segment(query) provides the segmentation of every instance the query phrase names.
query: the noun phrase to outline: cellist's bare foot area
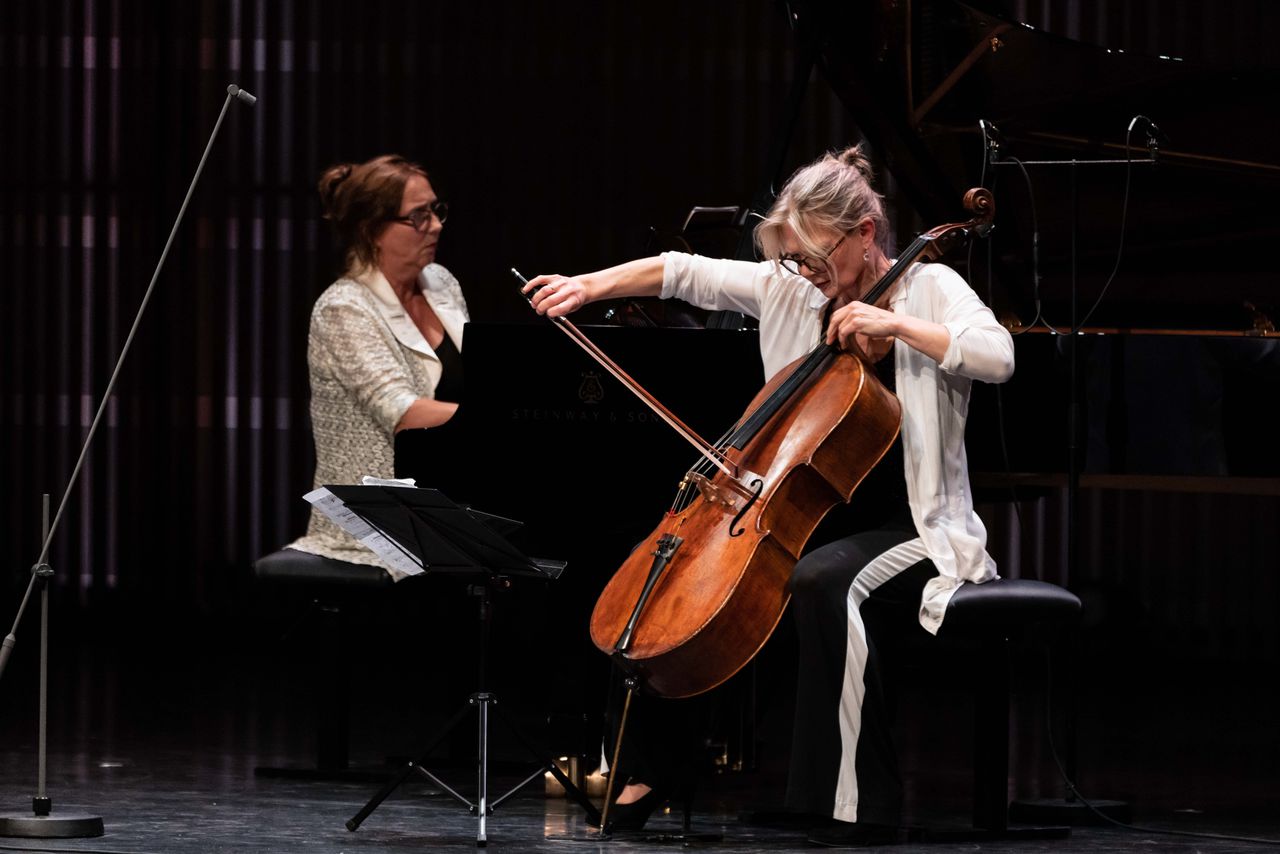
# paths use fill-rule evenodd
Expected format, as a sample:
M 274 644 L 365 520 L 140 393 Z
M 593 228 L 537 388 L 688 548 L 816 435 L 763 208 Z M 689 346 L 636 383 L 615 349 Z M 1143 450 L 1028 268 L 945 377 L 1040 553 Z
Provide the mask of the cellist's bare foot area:
M 650 786 L 642 783 L 630 783 L 624 787 L 622 791 L 616 799 L 615 803 L 620 805 L 633 803 L 641 799 L 652 790 Z

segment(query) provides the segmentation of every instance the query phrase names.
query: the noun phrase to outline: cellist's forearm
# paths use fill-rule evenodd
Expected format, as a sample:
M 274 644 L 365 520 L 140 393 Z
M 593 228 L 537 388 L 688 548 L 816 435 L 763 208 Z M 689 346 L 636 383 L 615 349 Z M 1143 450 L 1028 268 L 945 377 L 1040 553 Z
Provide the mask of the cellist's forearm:
M 664 261 L 660 255 L 632 261 L 579 277 L 584 285 L 587 302 L 628 297 L 645 297 L 658 296 L 662 289 Z
M 900 341 L 938 362 L 942 362 L 950 343 L 950 333 L 945 325 L 906 315 L 897 316 L 895 337 Z
M 618 298 L 656 296 L 661 292 L 665 262 L 659 255 L 651 258 L 640 259 L 595 272 L 568 277 L 556 274 L 538 276 L 528 282 L 522 289 L 524 293 L 529 294 L 532 305 L 538 313 L 554 318 L 565 316 L 592 302 Z

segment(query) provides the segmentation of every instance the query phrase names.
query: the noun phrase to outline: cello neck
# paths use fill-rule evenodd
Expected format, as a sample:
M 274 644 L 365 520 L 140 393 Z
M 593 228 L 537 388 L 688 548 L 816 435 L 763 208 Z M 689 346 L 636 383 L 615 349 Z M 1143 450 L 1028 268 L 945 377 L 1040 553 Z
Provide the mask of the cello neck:
M 917 236 L 907 250 L 901 253 L 899 257 L 886 273 L 858 300 L 869 305 L 875 305 L 904 273 L 914 263 L 930 249 L 934 239 L 928 233 Z
M 994 211 L 994 198 L 986 188 L 975 188 L 966 192 L 963 205 L 976 215 L 966 222 L 942 225 L 917 236 L 890 268 L 859 301 L 874 306 L 905 273 L 911 265 L 922 259 L 935 260 L 954 246 L 974 236 L 986 236 L 990 229 Z M 823 341 L 808 354 L 780 386 L 754 410 L 748 414 L 727 441 L 728 446 L 741 449 L 791 398 L 810 378 L 822 371 L 840 349 Z

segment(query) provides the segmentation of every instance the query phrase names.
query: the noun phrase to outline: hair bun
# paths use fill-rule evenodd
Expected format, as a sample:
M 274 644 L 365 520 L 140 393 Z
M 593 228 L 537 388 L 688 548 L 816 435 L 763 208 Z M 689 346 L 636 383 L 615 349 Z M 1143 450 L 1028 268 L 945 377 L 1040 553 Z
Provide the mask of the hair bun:
M 869 183 L 874 178 L 874 171 L 863 150 L 863 143 L 847 147 L 837 155 L 837 159 L 844 165 L 854 167 Z
M 339 187 L 351 174 L 354 168 L 354 164 L 348 163 L 342 163 L 331 167 L 323 173 L 318 183 L 318 189 L 321 200 L 323 216 L 327 219 L 332 218 L 334 211 L 334 200 Z

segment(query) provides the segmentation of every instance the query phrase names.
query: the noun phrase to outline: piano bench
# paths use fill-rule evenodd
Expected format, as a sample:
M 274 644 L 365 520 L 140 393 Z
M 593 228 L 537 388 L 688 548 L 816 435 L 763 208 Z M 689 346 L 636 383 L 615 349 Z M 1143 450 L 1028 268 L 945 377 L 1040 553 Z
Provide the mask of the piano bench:
M 925 832 L 926 841 L 945 841 L 1024 838 L 1064 838 L 1070 835 L 1069 827 L 1009 827 L 1009 753 L 1011 692 L 1014 650 L 1037 647 L 1053 650 L 1063 638 L 1070 636 L 1078 626 L 1081 609 L 1080 598 L 1060 587 L 1039 581 L 1015 579 L 962 585 L 952 597 L 937 638 L 943 643 L 963 650 L 974 669 L 974 709 L 975 731 L 973 781 L 973 830 Z
M 299 596 L 306 601 L 306 611 L 286 635 L 308 621 L 314 623 L 319 643 L 314 651 L 315 681 L 312 692 L 317 723 L 315 768 L 256 767 L 255 774 L 260 776 L 323 779 L 384 779 L 385 771 L 363 774 L 349 770 L 350 675 L 355 663 L 348 637 L 352 619 L 351 612 L 394 583 L 389 573 L 381 567 L 349 563 L 292 549 L 282 549 L 258 559 L 253 565 L 255 584 L 261 591 L 274 590 Z

